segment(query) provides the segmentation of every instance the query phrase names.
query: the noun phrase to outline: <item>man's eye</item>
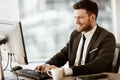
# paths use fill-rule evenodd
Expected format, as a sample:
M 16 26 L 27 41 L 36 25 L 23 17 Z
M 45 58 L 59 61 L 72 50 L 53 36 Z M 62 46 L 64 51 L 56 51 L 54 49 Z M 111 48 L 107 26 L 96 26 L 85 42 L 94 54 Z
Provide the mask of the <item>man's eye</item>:
M 75 16 L 74 18 L 76 19 L 78 17 Z
M 85 18 L 82 16 L 80 17 L 78 18 Z
M 83 19 L 85 17 L 80 16 L 82 17 L 75 17 L 75 19 L 78 18 L 79 19 Z

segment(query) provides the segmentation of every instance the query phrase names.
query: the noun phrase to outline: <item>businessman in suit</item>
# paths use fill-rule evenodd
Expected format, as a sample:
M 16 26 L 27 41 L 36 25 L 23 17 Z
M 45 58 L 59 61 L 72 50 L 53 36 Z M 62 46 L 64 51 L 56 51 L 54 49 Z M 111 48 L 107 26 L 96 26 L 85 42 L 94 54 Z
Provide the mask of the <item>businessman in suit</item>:
M 98 14 L 98 7 L 96 3 L 92 1 L 88 0 L 82 0 L 80 1 L 79 1 L 73 5 L 75 18 L 77 29 L 72 32 L 69 41 L 63 49 L 55 55 L 43 65 L 40 65 L 36 66 L 35 70 L 40 70 L 44 72 L 46 72 L 51 69 L 59 67 L 62 67 L 68 60 L 69 66 L 69 68 L 63 68 L 64 74 L 67 75 L 81 75 L 97 73 L 104 72 L 108 72 L 111 70 L 112 66 L 112 62 L 114 54 L 115 48 L 115 38 L 113 34 L 99 26 L 96 22 Z M 84 47 L 83 45 L 84 42 Z

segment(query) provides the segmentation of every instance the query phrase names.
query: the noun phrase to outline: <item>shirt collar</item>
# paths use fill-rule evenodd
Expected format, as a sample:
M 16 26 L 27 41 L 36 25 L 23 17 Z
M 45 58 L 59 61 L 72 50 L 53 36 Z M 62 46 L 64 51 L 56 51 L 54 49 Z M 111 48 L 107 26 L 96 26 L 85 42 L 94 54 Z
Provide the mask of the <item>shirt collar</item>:
M 86 38 L 91 38 L 93 35 L 97 27 L 97 25 L 95 25 L 95 27 L 91 30 L 88 32 L 82 32 L 82 34 L 84 34 Z

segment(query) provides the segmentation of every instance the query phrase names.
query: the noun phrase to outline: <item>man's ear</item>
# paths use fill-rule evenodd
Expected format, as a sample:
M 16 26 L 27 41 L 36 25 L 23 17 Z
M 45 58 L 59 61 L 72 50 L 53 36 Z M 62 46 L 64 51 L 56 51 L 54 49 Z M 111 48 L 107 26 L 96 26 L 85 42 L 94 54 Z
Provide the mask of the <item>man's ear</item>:
M 90 17 L 91 21 L 96 21 L 96 17 L 95 14 L 91 14 Z

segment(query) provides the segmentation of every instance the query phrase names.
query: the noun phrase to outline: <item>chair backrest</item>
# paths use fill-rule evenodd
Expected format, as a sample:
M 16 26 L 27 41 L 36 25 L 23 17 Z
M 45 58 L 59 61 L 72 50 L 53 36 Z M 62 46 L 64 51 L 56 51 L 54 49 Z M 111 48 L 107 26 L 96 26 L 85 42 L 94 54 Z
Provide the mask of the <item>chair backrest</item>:
M 111 72 L 118 73 L 120 64 L 120 43 L 116 43 L 116 47 L 114 57 L 113 59 L 112 70 Z

